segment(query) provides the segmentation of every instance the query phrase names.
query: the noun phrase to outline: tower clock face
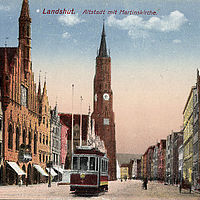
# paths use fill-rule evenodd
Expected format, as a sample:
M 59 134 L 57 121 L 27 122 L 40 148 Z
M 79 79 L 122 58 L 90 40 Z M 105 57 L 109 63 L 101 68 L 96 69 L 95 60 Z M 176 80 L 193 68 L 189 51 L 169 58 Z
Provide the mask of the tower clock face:
M 97 95 L 96 93 L 94 99 L 95 97 L 95 101 L 97 101 Z
M 108 93 L 104 93 L 103 96 L 104 100 L 109 100 L 109 98 L 110 98 Z

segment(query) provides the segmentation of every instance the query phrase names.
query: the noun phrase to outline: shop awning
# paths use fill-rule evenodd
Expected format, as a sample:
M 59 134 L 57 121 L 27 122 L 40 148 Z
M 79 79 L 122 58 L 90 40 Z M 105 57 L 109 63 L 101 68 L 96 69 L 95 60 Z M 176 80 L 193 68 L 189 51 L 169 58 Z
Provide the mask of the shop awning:
M 8 162 L 7 160 L 7 162 L 14 171 L 19 175 L 26 175 L 26 173 L 21 169 L 17 163 L 13 162 Z
M 53 166 L 53 168 L 57 171 L 62 174 L 64 173 L 62 168 L 57 166 Z
M 34 168 L 42 175 L 44 176 L 48 176 L 48 175 L 39 165 L 33 164 Z
M 57 176 L 58 175 L 54 170 L 53 168 L 50 169 L 48 168 L 45 169 L 49 172 L 50 171 L 51 176 Z

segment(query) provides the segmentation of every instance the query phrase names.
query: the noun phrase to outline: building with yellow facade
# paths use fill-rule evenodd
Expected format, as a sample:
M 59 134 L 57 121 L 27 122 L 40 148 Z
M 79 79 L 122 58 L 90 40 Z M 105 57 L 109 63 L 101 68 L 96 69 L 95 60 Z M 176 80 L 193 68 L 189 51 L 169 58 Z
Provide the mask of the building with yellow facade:
M 122 164 L 120 168 L 121 179 L 127 179 L 129 176 L 129 164 Z
M 194 91 L 194 105 L 193 114 L 194 118 L 193 125 L 194 130 L 193 135 L 193 185 L 195 189 L 200 189 L 200 185 L 198 184 L 199 178 L 199 162 L 200 162 L 199 158 L 200 142 L 199 143 L 200 133 L 199 128 L 200 126 L 199 121 L 200 123 L 199 117 L 200 117 L 199 113 L 199 109 L 200 103 L 199 105 L 200 81 L 199 70 L 197 70 L 197 80 L 196 87 Z
M 141 156 L 141 179 L 143 176 L 143 156 Z
M 184 179 L 188 179 L 191 183 L 192 181 L 192 175 L 193 157 L 193 99 L 195 87 L 192 87 L 186 103 L 183 113 L 183 148 L 184 146 L 183 155 L 183 177 Z

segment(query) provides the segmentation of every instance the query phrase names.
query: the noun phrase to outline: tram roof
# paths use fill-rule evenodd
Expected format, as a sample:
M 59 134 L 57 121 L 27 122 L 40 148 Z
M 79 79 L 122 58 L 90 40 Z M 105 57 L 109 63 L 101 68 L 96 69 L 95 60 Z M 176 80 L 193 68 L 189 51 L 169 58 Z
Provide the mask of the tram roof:
M 96 148 L 89 146 L 80 146 L 76 147 L 76 148 L 74 152 L 74 154 L 93 154 L 101 156 L 103 156 L 106 154 L 102 152 L 97 148 Z

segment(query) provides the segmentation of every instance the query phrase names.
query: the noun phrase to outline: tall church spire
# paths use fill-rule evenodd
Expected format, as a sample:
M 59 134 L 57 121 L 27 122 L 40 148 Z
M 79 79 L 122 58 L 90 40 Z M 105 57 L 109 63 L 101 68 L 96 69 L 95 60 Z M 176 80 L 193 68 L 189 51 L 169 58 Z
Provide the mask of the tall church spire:
M 95 123 L 95 133 L 104 143 L 107 151 L 107 155 L 109 159 L 108 173 L 111 180 L 116 180 L 116 150 L 115 129 L 115 125 L 113 107 L 113 93 L 111 87 L 111 58 L 107 52 L 105 34 L 105 27 L 103 22 L 103 27 L 99 52 L 96 58 L 96 67 L 94 79 L 94 95 L 93 108 L 94 110 L 92 114 L 92 118 Z M 102 147 L 104 146 L 102 142 Z
M 29 5 L 28 0 L 23 0 L 20 17 L 19 18 L 19 47 L 21 51 L 22 59 L 22 64 L 24 71 L 25 78 L 29 78 L 28 77 L 27 75 L 30 73 L 31 69 L 31 20 L 29 12 Z
M 103 28 L 101 37 L 101 41 L 100 46 L 99 53 L 98 57 L 108 57 L 107 53 L 106 42 L 105 36 L 106 38 L 105 32 L 104 21 L 103 23 Z
M 31 20 L 29 13 L 29 5 L 28 0 L 23 0 L 23 2 L 21 12 L 19 20 L 20 19 L 26 19 L 24 18 Z

